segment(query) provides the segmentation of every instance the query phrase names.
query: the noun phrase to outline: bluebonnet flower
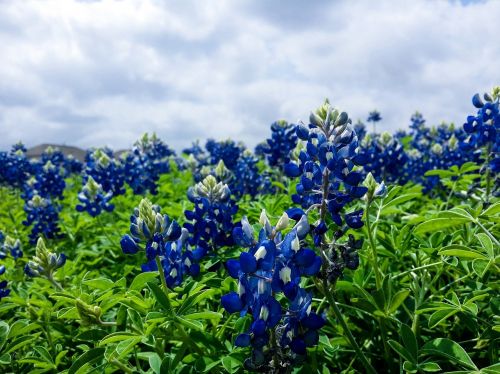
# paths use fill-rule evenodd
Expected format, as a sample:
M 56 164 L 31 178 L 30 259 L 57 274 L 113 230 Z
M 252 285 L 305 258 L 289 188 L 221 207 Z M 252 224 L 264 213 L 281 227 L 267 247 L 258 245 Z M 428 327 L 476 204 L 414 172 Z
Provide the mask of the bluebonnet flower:
M 361 121 L 359 120 L 353 127 L 354 130 L 360 142 L 364 139 L 367 134 L 367 132 L 365 124 Z
M 463 127 L 468 136 L 461 144 L 462 148 L 468 150 L 479 150 L 484 149 L 485 157 L 488 162 L 487 168 L 494 173 L 499 173 L 500 155 L 500 88 L 495 87 L 492 95 L 484 94 L 482 99 L 479 94 L 474 95 L 472 100 L 473 104 L 478 110 L 476 115 L 471 115 L 467 117 L 467 121 Z
M 208 175 L 204 180 L 188 190 L 188 198 L 194 205 L 194 210 L 185 210 L 185 216 L 188 221 L 183 225 L 190 232 L 189 244 L 195 247 L 202 247 L 208 252 L 212 253 L 222 246 L 229 246 L 233 244 L 231 233 L 234 226 L 233 218 L 238 209 L 235 201 L 231 199 L 231 192 L 227 184 L 220 182 L 212 175 Z
M 361 154 L 365 160 L 364 168 L 365 172 L 371 172 L 376 179 L 388 182 L 398 182 L 403 176 L 403 167 L 407 160 L 407 156 L 400 142 L 387 132 L 380 134 L 373 134 L 369 135 L 363 140 Z
M 156 261 L 156 256 L 164 257 L 165 245 L 168 241 L 176 241 L 181 235 L 181 228 L 175 220 L 171 220 L 168 216 L 160 213 L 160 207 L 151 203 L 148 199 L 142 199 L 138 207 L 135 208 L 133 214 L 130 219 L 130 233 L 123 236 L 120 243 L 124 254 L 136 254 L 142 246 L 146 253 L 147 262 L 141 266 L 144 271 L 152 271 L 157 270 Z
M 253 197 L 261 193 L 272 192 L 272 188 L 270 180 L 268 176 L 260 172 L 257 165 L 258 159 L 254 157 L 250 151 L 245 150 L 240 158 L 239 158 L 233 171 L 233 175 L 229 183 L 231 191 L 237 198 L 247 194 Z
M 198 247 L 194 250 L 188 242 L 189 232 L 183 227 L 180 238 L 176 241 L 167 241 L 160 255 L 160 259 L 166 279 L 167 286 L 171 288 L 180 285 L 185 275 L 189 275 L 195 277 L 199 274 L 200 270 L 199 261 L 205 254 L 204 248 Z
M 370 112 L 368 118 L 367 117 L 367 122 L 371 122 L 373 126 L 373 132 L 375 135 L 376 131 L 376 124 L 382 120 L 381 113 L 375 110 Z
M 99 149 L 88 153 L 86 157 L 86 164 L 84 172 L 84 183 L 86 183 L 86 179 L 90 176 L 99 184 L 100 184 L 106 193 L 111 192 L 114 196 L 122 194 L 125 192 L 124 183 L 125 179 L 124 175 L 123 166 L 118 160 L 114 158 L 111 150 L 107 149 Z
M 82 172 L 83 168 L 83 163 L 70 154 L 66 158 L 65 156 L 64 165 L 64 170 L 65 168 L 67 174 L 79 174 Z
M 325 325 L 325 318 L 311 311 L 312 295 L 301 288 L 297 293 L 296 297 L 291 303 L 285 316 L 282 325 L 278 331 L 280 344 L 283 348 L 289 346 L 292 351 L 299 355 L 306 355 L 306 347 L 313 347 L 317 345 L 319 341 L 319 335 L 318 330 Z
M 254 150 L 255 157 L 256 156 L 260 158 L 265 158 L 267 149 L 268 149 L 268 145 L 266 141 L 258 143 L 255 147 Z
M 10 295 L 10 289 L 6 288 L 8 287 L 8 283 L 7 280 L 2 280 L 4 281 L 0 281 L 0 300 L 1 302 L 2 298 L 6 297 Z M 5 271 L 5 267 L 1 266 L 0 267 L 0 275 Z M 3 272 L 1 270 L 3 267 Z
M 66 257 L 63 253 L 59 254 L 54 253 L 47 249 L 44 240 L 40 237 L 37 242 L 36 247 L 35 255 L 26 265 L 24 270 L 26 275 L 30 277 L 42 277 L 47 279 L 52 282 L 54 282 L 53 276 L 56 270 L 64 265 L 66 261 Z
M 242 347 L 253 346 L 252 357 L 245 362 L 247 368 L 257 368 L 270 361 L 270 357 L 278 350 L 283 354 L 288 347 L 296 354 L 305 354 L 305 349 L 300 348 L 301 334 L 298 330 L 300 324 L 309 317 L 314 318 L 309 305 L 304 305 L 305 292 L 300 287 L 301 276 L 314 276 L 320 271 L 322 260 L 312 249 L 305 247 L 301 241 L 307 234 L 310 228 L 307 218 L 304 214 L 291 231 L 283 237 L 281 233 L 289 224 L 289 217 L 285 212 L 275 227 L 272 227 L 264 210 L 260 220 L 262 227 L 257 239 L 254 235 L 253 229 L 246 218 L 242 218 L 241 225 L 234 228 L 233 235 L 235 242 L 242 247 L 248 248 L 248 252 L 242 252 L 238 260 L 229 260 L 226 264 L 229 274 L 238 281 L 238 291 L 223 295 L 221 299 L 222 306 L 230 313 L 251 314 L 253 319 L 250 329 L 236 338 L 235 345 Z M 277 293 L 283 293 L 291 306 L 290 313 L 285 313 L 280 303 L 276 297 Z M 284 337 L 275 342 L 269 342 L 272 330 L 285 332 Z M 324 322 L 316 324 L 316 330 L 320 328 Z M 313 336 L 308 342 L 312 344 L 315 340 Z
M 201 168 L 210 164 L 210 159 L 209 154 L 205 152 L 203 148 L 199 144 L 199 140 L 193 142 L 191 147 L 187 148 L 183 150 L 183 154 L 187 157 L 185 164 L 186 168 L 191 171 L 196 182 L 198 182 L 202 179 L 200 176 L 200 170 Z
M 53 204 L 49 198 L 42 198 L 39 194 L 35 193 L 32 198 L 25 203 L 24 209 L 27 214 L 27 219 L 22 223 L 26 226 L 30 226 L 33 225 L 32 230 L 29 236 L 31 244 L 35 244 L 38 237 L 42 235 L 47 238 L 52 239 L 60 236 L 60 230 L 58 226 L 59 214 L 59 207 Z
M 382 120 L 381 113 L 375 110 L 371 112 L 370 111 L 368 118 L 367 117 L 367 122 L 378 122 Z
M 78 195 L 78 199 L 81 204 L 76 204 L 76 210 L 80 212 L 87 211 L 92 217 L 96 217 L 98 215 L 104 210 L 109 212 L 114 209 L 114 205 L 109 202 L 113 196 L 111 192 L 105 193 L 101 185 L 96 182 L 90 175 L 87 179 L 87 183 L 83 186 L 81 191 Z
M 124 172 L 126 181 L 133 190 L 135 194 L 142 194 L 149 190 L 153 194 L 157 194 L 157 183 L 161 174 L 170 172 L 170 158 L 176 154 L 154 134 L 150 137 L 146 132 L 142 138 L 135 143 L 132 151 L 125 156 L 124 163 Z
M 221 160 L 222 160 L 228 169 L 231 170 L 235 167 L 238 160 L 240 156 L 244 149 L 244 145 L 235 143 L 234 141 L 229 139 L 224 141 L 216 141 L 212 139 L 208 139 L 206 143 L 205 148 L 209 152 L 210 156 L 210 164 L 215 165 Z
M 355 165 L 363 165 L 367 160 L 363 155 L 358 153 L 358 143 L 356 134 L 349 126 L 351 122 L 347 114 L 332 108 L 328 101 L 315 112 L 311 114 L 309 126 L 299 125 L 296 130 L 299 138 L 306 142 L 306 149 L 300 152 L 299 163 L 291 162 L 285 165 L 285 173 L 291 177 L 301 177 L 296 189 L 297 193 L 292 196 L 293 203 L 299 204 L 304 208 L 318 207 L 327 208 L 335 224 L 341 226 L 343 222 L 341 215 L 342 211 L 346 204 L 364 195 L 367 191 L 366 187 L 360 186 L 363 178 L 361 172 L 354 170 Z M 348 225 L 353 221 L 349 219 L 345 221 Z
M 15 239 L 9 236 L 7 236 L 0 244 L 0 259 L 2 259 L 6 257 L 8 253 L 16 260 L 24 255 L 23 254 L 20 239 Z
M 426 122 L 422 114 L 423 113 L 421 113 L 417 111 L 411 116 L 410 121 L 411 121 L 410 128 L 411 129 L 415 131 L 418 131 L 424 128 Z
M 194 142 L 193 142 L 191 146 L 192 147 L 184 148 L 182 152 L 187 155 L 193 155 L 197 161 L 202 163 L 205 164 L 208 162 L 207 158 L 208 156 L 204 150 L 200 145 L 198 140 Z
M 65 162 L 65 157 L 63 153 L 57 148 L 53 148 L 52 146 L 49 146 L 42 152 L 41 157 L 41 164 L 43 165 L 50 161 L 53 165 L 59 166 L 63 166 Z
M 37 191 L 40 196 L 47 198 L 58 199 L 62 198 L 64 190 L 66 186 L 63 175 L 64 171 L 60 166 L 57 166 L 48 160 L 41 166 L 37 168 L 34 178 L 34 183 L 28 187 Z
M 267 138 L 267 147 L 263 148 L 263 152 L 266 154 L 268 163 L 271 167 L 278 167 L 282 168 L 285 163 L 289 162 L 289 154 L 296 146 L 298 140 L 295 131 L 295 125 L 282 120 L 271 123 L 271 131 L 272 133 L 271 138 Z
M 26 149 L 22 143 L 21 142 L 13 146 L 10 152 L 0 152 L 0 184 L 5 184 L 14 187 L 22 187 L 29 177 L 32 172 L 33 168 L 32 164 L 29 161 L 26 156 Z

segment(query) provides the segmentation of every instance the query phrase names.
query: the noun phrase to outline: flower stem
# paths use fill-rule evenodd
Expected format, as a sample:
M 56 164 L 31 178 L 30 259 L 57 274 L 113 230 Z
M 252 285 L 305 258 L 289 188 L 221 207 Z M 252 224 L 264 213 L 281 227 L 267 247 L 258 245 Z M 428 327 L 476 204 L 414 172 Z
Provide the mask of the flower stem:
M 375 274 L 376 286 L 377 290 L 381 289 L 382 283 L 381 277 L 378 265 L 378 258 L 376 244 L 372 233 L 372 229 L 370 221 L 370 201 L 367 201 L 366 206 L 366 223 L 369 241 L 372 249 L 373 265 Z
M 438 262 L 437 262 L 425 265 L 408 270 L 395 275 L 392 278 L 391 276 L 391 280 L 398 279 L 396 278 L 402 277 L 412 272 L 428 268 L 433 267 L 439 265 L 443 263 L 444 262 L 440 261 Z
M 361 350 L 344 319 L 340 310 L 333 296 L 333 294 L 329 289 L 327 280 L 323 278 L 323 290 L 326 297 L 333 310 L 336 317 L 340 323 L 352 347 L 355 351 L 358 358 L 364 366 L 367 372 L 374 374 L 377 373 L 371 364 Z
M 490 160 L 491 148 L 491 143 L 488 143 L 486 150 L 485 164 L 486 170 L 486 190 L 485 203 L 487 207 L 489 204 L 490 197 L 491 191 L 491 176 L 489 164 Z
M 161 284 L 162 284 L 163 292 L 165 293 L 167 300 L 168 303 L 170 303 L 168 292 L 168 287 L 166 283 L 166 280 L 164 271 L 159 256 L 156 256 L 155 259 L 158 268 Z

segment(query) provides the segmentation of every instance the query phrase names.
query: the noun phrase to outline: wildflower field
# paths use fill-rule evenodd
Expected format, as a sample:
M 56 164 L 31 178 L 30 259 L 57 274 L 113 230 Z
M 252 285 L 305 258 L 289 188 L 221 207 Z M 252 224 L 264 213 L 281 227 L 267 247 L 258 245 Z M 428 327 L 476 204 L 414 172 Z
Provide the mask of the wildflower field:
M 500 327 L 499 263 L 500 255 L 500 109 L 500 88 L 489 94 L 474 95 L 464 124 L 428 126 L 422 114 L 414 113 L 408 129 L 393 134 L 376 132 L 381 113 L 371 112 L 366 124 L 352 122 L 348 115 L 326 101 L 301 123 L 275 122 L 254 151 L 233 140 L 197 142 L 177 155 L 167 144 L 168 140 L 145 134 L 129 152 L 118 155 L 106 148 L 89 150 L 83 163 L 48 148 L 39 160 L 28 159 L 21 143 L 0 154 L 0 373 L 225 373 L 252 372 L 275 373 L 499 373 Z

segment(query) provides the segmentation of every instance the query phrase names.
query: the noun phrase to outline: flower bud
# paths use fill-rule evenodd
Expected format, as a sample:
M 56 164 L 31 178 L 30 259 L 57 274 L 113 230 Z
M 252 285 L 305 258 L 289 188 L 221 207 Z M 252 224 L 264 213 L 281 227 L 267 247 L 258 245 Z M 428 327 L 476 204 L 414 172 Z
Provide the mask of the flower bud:
M 289 224 L 289 218 L 286 212 L 283 214 L 278 221 L 278 222 L 276 225 L 276 231 L 281 231 L 287 228 Z

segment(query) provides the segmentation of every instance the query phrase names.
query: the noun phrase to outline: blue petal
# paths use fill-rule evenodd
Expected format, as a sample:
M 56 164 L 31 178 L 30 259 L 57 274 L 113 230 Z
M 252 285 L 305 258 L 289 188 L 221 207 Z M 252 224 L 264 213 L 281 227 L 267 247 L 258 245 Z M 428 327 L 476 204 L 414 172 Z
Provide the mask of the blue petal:
M 479 94 L 477 93 L 473 96 L 472 101 L 473 105 L 477 108 L 481 108 L 485 105 L 484 104 Z
M 308 330 L 304 335 L 304 343 L 305 343 L 307 347 L 312 347 L 318 344 L 319 340 L 319 335 L 317 331 L 318 330 Z
M 290 162 L 284 165 L 284 171 L 287 176 L 291 178 L 293 178 L 297 177 L 301 174 L 299 166 L 293 162 Z
M 298 265 L 301 266 L 308 267 L 312 265 L 316 257 L 316 255 L 314 251 L 308 248 L 306 248 L 297 252 L 295 259 Z
M 238 277 L 240 269 L 240 263 L 239 261 L 234 259 L 231 259 L 226 262 L 226 269 L 227 269 L 230 276 L 235 279 L 238 279 Z
M 134 254 L 138 252 L 139 248 L 136 243 L 129 234 L 123 236 L 120 242 L 122 250 L 125 254 Z
M 230 313 L 233 313 L 241 311 L 243 309 L 243 305 L 240 299 L 238 294 L 235 292 L 230 292 L 230 293 L 222 296 L 221 299 L 221 303 L 224 308 Z
M 242 252 L 239 259 L 240 261 L 240 265 L 241 271 L 248 274 L 249 273 L 254 273 L 257 269 L 257 261 L 255 257 L 250 253 L 246 252 Z
M 306 353 L 306 345 L 303 340 L 298 338 L 294 338 L 290 344 L 290 347 L 293 352 L 300 355 L 305 355 Z
M 301 217 L 305 214 L 304 210 L 296 207 L 292 208 L 289 208 L 286 212 L 289 218 L 290 218 L 296 221 L 300 220 Z
M 239 347 L 247 347 L 250 345 L 251 341 L 251 336 L 248 334 L 239 334 L 235 341 L 235 345 Z
M 319 271 L 321 267 L 322 263 L 321 257 L 317 256 L 315 257 L 313 264 L 308 267 L 303 269 L 303 275 L 309 276 L 313 276 L 317 274 Z
M 315 330 L 319 329 L 325 325 L 325 321 L 322 317 L 317 314 L 313 312 L 311 312 L 307 317 L 302 320 L 302 325 L 307 328 Z

